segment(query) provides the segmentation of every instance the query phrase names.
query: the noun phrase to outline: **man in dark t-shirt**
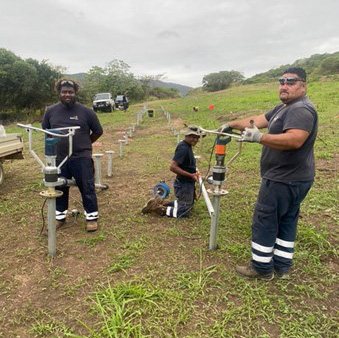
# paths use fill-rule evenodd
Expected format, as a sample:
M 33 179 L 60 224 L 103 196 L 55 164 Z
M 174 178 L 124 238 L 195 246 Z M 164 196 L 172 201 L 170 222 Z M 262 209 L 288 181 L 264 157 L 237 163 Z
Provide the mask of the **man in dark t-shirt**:
M 284 71 L 282 76 L 279 80 L 279 95 L 282 103 L 267 113 L 231 122 L 222 126 L 220 130 L 229 131 L 233 128 L 243 130 L 243 140 L 247 142 L 256 142 L 263 145 L 261 160 L 261 173 L 262 181 L 254 212 L 252 226 L 252 260 L 248 266 L 237 266 L 236 269 L 242 276 L 266 279 L 272 279 L 275 271 L 276 277 L 287 278 L 292 264 L 300 205 L 307 194 L 313 183 L 315 171 L 313 148 L 317 133 L 318 119 L 316 109 L 306 95 L 306 71 L 299 67 L 290 67 Z M 260 128 L 268 128 L 268 132 L 264 134 L 260 132 Z
M 196 167 L 196 163 L 192 148 L 197 144 L 202 134 L 199 127 L 193 125 L 188 127 L 185 133 L 185 138 L 177 146 L 169 169 L 177 175 L 174 184 L 174 191 L 176 198 L 174 201 L 165 203 L 159 198 L 154 198 L 148 201 L 142 210 L 142 213 L 147 213 L 154 212 L 160 215 L 177 218 L 188 217 L 193 206 L 195 193 L 195 183 L 199 178 Z
M 60 176 L 71 179 L 73 176 L 81 193 L 86 220 L 86 231 L 91 232 L 96 231 L 98 227 L 97 221 L 98 217 L 98 207 L 94 181 L 94 169 L 92 157 L 92 145 L 103 133 L 102 127 L 95 113 L 91 110 L 76 101 L 76 97 L 79 87 L 75 81 L 61 79 L 56 84 L 56 89 L 59 96 L 60 102 L 47 108 L 42 121 L 42 129 L 50 129 L 74 126 L 81 126 L 75 132 L 73 139 L 73 149 L 71 157 L 62 165 Z M 68 209 L 69 187 L 56 187 L 64 194 L 56 199 L 56 211 L 57 229 L 61 228 L 65 223 Z M 60 138 L 57 147 L 57 166 L 68 154 L 68 138 Z

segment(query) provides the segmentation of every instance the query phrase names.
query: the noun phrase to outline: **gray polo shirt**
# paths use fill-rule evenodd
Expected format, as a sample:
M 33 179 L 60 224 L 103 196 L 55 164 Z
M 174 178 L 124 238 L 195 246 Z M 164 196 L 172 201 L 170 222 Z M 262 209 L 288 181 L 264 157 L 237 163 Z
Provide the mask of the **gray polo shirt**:
M 263 146 L 261 160 L 261 176 L 270 180 L 287 183 L 298 181 L 309 181 L 314 179 L 315 172 L 315 168 L 313 148 L 317 133 L 318 120 L 317 113 L 313 105 L 306 96 L 305 96 L 287 104 L 281 104 L 277 106 L 272 110 L 265 114 L 266 119 L 269 121 L 268 126 L 268 134 L 278 134 L 283 133 L 289 129 L 300 129 L 309 132 L 309 135 L 302 147 L 294 150 L 278 150 Z

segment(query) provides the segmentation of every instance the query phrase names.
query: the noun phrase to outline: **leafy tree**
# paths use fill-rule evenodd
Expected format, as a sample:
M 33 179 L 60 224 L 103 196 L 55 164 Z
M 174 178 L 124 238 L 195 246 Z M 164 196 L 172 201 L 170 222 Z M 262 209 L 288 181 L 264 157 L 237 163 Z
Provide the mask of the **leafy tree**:
M 143 94 L 142 87 L 140 83 L 129 70 L 130 66 L 123 61 L 114 59 L 104 68 L 98 67 L 97 66 L 93 67 L 85 77 L 84 87 L 88 101 L 98 92 L 109 92 L 114 95 L 121 94 L 127 94 L 131 100 L 143 99 Z
M 87 98 L 87 101 L 90 101 L 96 93 L 103 92 L 109 92 L 109 90 L 106 86 L 105 77 L 106 77 L 105 70 L 102 68 L 97 66 L 93 66 L 85 76 L 84 82 L 83 85 L 83 89 L 81 90 L 81 94 Z
M 147 98 L 149 97 L 152 87 L 153 89 L 152 83 L 159 81 L 164 77 L 164 74 L 158 74 L 156 75 L 146 75 L 142 76 L 139 78 L 139 82 L 141 83 L 142 88 L 144 92 L 144 96 Z
M 57 79 L 61 78 L 61 74 L 58 68 L 52 66 L 48 64 L 47 60 L 39 61 L 32 59 L 27 59 L 26 62 L 34 67 L 37 75 L 35 81 L 32 81 L 31 85 L 32 91 L 31 89 L 30 95 L 27 95 L 27 104 L 35 108 L 40 108 L 52 103 L 55 99 L 55 94 L 54 85 Z
M 11 52 L 4 49 L 0 49 L 0 106 L 3 108 L 7 108 L 11 107 L 13 103 L 12 92 L 13 88 L 12 73 L 14 63 L 21 60 L 21 59 Z
M 150 90 L 149 95 L 153 97 L 155 97 L 159 99 L 176 98 L 180 97 L 180 94 L 178 90 L 174 88 L 167 88 L 155 87 L 151 89 Z
M 244 80 L 244 76 L 239 72 L 235 71 L 231 70 L 233 71 L 221 71 L 217 73 L 211 73 L 203 77 L 203 89 L 207 91 L 212 92 L 222 90 L 228 88 L 231 84 L 235 83 L 239 83 L 243 81 Z
M 13 53 L 4 49 L 0 49 L 0 101 L 1 107 L 7 110 L 17 110 L 25 108 L 30 109 L 43 108 L 54 96 L 53 85 L 55 81 L 60 75 L 58 71 L 54 69 L 45 61 L 39 62 L 33 59 L 24 60 L 17 56 Z
M 282 72 L 289 67 L 302 67 L 306 70 L 309 79 L 313 79 L 314 80 L 324 75 L 328 75 L 339 74 L 339 65 L 338 67 L 339 59 L 339 51 L 331 54 L 326 53 L 324 54 L 315 54 L 308 58 L 304 58 L 297 60 L 292 64 L 287 64 L 263 73 L 257 74 L 250 78 L 245 80 L 244 83 L 257 83 L 270 82 L 276 79 L 281 76 Z
M 339 74 L 339 53 L 336 55 L 330 56 L 324 59 L 321 63 L 319 69 L 320 67 L 320 74 L 323 75 L 328 75 Z

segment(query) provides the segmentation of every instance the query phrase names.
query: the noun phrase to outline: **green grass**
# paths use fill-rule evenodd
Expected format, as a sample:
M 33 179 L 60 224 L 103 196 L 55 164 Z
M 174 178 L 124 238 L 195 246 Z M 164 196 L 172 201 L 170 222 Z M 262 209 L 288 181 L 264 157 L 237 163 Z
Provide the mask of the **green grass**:
M 14 336 L 24 335 L 18 329 L 24 326 L 32 337 L 124 338 L 129 337 L 177 337 L 184 338 L 211 337 L 302 338 L 306 337 L 327 338 L 336 337 L 338 329 L 336 293 L 338 250 L 337 169 L 335 165 L 336 147 L 338 143 L 335 128 L 339 113 L 339 81 L 310 83 L 309 96 L 317 106 L 320 118 L 319 137 L 315 149 L 317 176 L 314 186 L 302 205 L 293 270 L 290 280 L 256 281 L 244 279 L 235 273 L 235 265 L 250 260 L 251 218 L 260 182 L 259 171 L 260 145 L 245 144 L 241 156 L 228 168 L 226 186 L 229 194 L 222 198 L 217 241 L 220 249 L 208 251 L 210 220 L 202 197 L 196 204 L 191 218 L 187 220 L 162 219 L 140 214 L 140 208 L 150 195 L 150 188 L 164 178 L 170 186 L 174 176 L 167 169 L 176 144 L 176 138 L 170 130 L 160 106 L 171 113 L 172 120 L 181 119 L 180 130 L 184 123 L 195 123 L 207 128 L 215 128 L 227 120 L 266 111 L 278 102 L 276 88 L 271 85 L 254 85 L 234 87 L 226 91 L 199 95 L 149 104 L 156 112 L 153 118 L 144 117 L 122 159 L 115 158 L 114 165 L 118 172 L 109 190 L 98 194 L 100 205 L 108 211 L 100 216 L 105 230 L 87 238 L 71 232 L 58 235 L 58 246 L 62 254 L 53 262 L 38 259 L 45 249 L 42 240 L 36 249 L 32 242 L 24 248 L 13 248 L 6 243 L 13 243 L 21 235 L 17 232 L 0 233 L 0 239 L 7 256 L 0 270 L 0 299 L 14 299 L 21 286 L 18 280 L 8 279 L 8 271 L 24 261 L 37 264 L 42 269 L 40 282 L 34 288 L 32 299 L 41 292 L 50 302 L 40 311 L 34 310 L 34 301 L 28 300 L 12 317 L 6 313 L 0 322 L 11 327 Z M 0 216 L 5 222 L 13 221 L 13 228 L 28 226 L 23 214 L 28 211 L 32 214 L 40 211 L 42 200 L 33 196 L 43 188 L 39 174 L 33 174 L 21 193 L 29 195 L 29 201 L 23 199 L 18 202 L 15 191 L 20 189 L 19 184 L 0 201 Z M 121 132 L 136 121 L 136 114 L 142 107 L 137 106 L 126 112 L 116 111 L 110 114 L 98 114 L 114 146 Z M 202 156 L 197 165 L 205 176 L 208 167 L 214 138 L 208 135 L 195 149 L 195 153 Z M 238 144 L 232 140 L 228 148 L 227 160 L 237 151 Z M 19 265 L 15 272 L 19 277 L 32 267 Z M 37 135 L 37 148 L 42 152 L 41 137 Z M 76 273 L 66 264 L 72 260 Z M 18 131 L 18 127 L 10 126 L 7 131 Z M 212 111 L 207 108 L 212 102 L 216 108 Z M 193 112 L 192 106 L 199 106 L 199 112 Z M 18 182 L 25 176 L 18 173 Z M 11 173 L 15 167 L 6 166 Z M 211 166 L 216 161 L 212 155 Z M 5 333 L 0 327 L 0 336 Z
M 335 310 L 326 311 L 333 295 L 333 287 L 337 280 L 327 262 L 338 256 L 328 222 L 318 222 L 326 210 L 330 221 L 334 225 L 338 218 L 335 208 L 337 194 L 333 178 L 318 174 L 318 180 L 304 204 L 303 218 L 299 223 L 298 242 L 295 255 L 296 275 L 294 281 L 276 281 L 272 284 L 245 280 L 235 275 L 229 265 L 248 260 L 250 256 L 250 220 L 259 184 L 258 161 L 261 147 L 257 145 L 245 145 L 241 155 L 229 170 L 227 184 L 230 193 L 222 199 L 218 238 L 220 250 L 215 254 L 222 259 L 227 257 L 227 261 L 211 265 L 204 262 L 213 254 L 199 248 L 197 268 L 192 269 L 173 266 L 172 278 L 159 280 L 145 286 L 144 281 L 137 281 L 126 290 L 127 294 L 121 295 L 121 286 L 111 287 L 98 292 L 92 301 L 99 309 L 97 318 L 102 328 L 90 331 L 88 337 L 260 337 L 334 337 L 336 328 Z M 172 114 L 172 119 L 181 117 L 186 123 L 195 123 L 207 128 L 215 128 L 227 119 L 228 113 L 245 116 L 269 109 L 277 102 L 276 91 L 269 86 L 246 86 L 215 94 L 208 94 L 163 102 L 163 107 Z M 316 159 L 333 162 L 337 139 L 332 131 L 339 104 L 336 93 L 339 89 L 339 83 L 325 83 L 310 84 L 309 95 L 318 107 L 320 118 L 319 137 L 316 148 Z M 169 220 L 168 235 L 173 238 L 194 238 L 208 241 L 209 224 L 204 203 L 200 202 L 196 205 L 189 232 L 181 225 Z M 146 139 L 135 140 L 134 146 L 140 154 L 152 159 L 143 165 L 141 170 L 152 175 L 167 169 L 154 146 L 164 139 L 164 135 L 154 135 Z M 207 137 L 195 150 L 202 156 L 198 166 L 203 170 L 207 167 L 213 139 Z M 135 264 L 135 254 L 130 252 L 117 258 L 117 262 L 111 266 L 111 271 L 126 270 Z M 112 308 L 106 309 L 102 299 L 102 292 L 110 294 Z M 176 144 L 169 140 L 166 155 L 170 158 Z M 233 141 L 229 148 L 229 157 L 237 151 L 237 144 Z M 150 123 L 160 123 L 161 114 L 152 121 L 146 121 L 144 126 Z M 216 106 L 215 112 L 207 110 L 210 103 Z M 151 270 L 144 276 L 148 280 L 153 279 Z M 199 112 L 192 112 L 192 106 L 199 106 Z M 178 247 L 187 248 L 185 244 L 178 242 Z M 140 292 L 131 292 L 135 288 Z

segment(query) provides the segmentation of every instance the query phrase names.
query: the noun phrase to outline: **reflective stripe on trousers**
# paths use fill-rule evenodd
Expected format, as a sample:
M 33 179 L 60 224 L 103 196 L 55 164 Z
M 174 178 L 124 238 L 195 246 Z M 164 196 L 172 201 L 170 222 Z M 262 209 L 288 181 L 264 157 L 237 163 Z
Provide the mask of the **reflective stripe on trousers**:
M 263 179 L 261 185 L 253 217 L 252 230 L 252 262 L 253 266 L 258 272 L 265 273 L 271 272 L 273 268 L 281 272 L 287 272 L 291 266 L 293 257 L 300 204 L 307 194 L 314 181 L 306 182 L 290 182 L 289 184 Z

